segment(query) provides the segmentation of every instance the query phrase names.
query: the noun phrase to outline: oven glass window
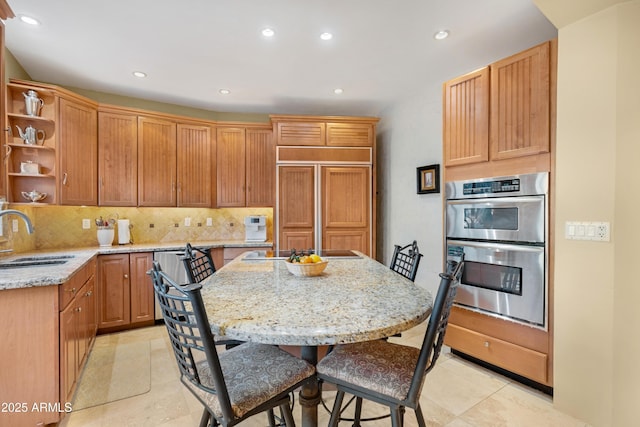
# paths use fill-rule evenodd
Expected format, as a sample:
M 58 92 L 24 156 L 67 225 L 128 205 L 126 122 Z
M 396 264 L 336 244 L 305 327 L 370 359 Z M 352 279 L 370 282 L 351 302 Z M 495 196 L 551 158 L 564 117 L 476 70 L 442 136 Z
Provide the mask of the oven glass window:
M 474 286 L 517 295 L 522 295 L 522 268 L 493 264 L 465 261 L 461 283 L 467 285 Z
M 491 207 L 493 208 L 464 208 L 464 229 L 479 229 L 518 230 L 518 207 L 500 208 Z

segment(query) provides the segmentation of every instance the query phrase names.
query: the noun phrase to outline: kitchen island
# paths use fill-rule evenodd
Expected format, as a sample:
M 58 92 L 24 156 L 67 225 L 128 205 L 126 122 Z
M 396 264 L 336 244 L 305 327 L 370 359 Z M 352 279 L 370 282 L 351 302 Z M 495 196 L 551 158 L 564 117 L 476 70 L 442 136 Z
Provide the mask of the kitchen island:
M 314 365 L 318 359 L 317 346 L 357 342 L 388 337 L 420 324 L 429 316 L 433 302 L 431 294 L 382 264 L 360 253 L 350 258 L 326 258 L 329 262 L 324 272 L 318 277 L 298 277 L 290 274 L 283 259 L 253 259 L 248 252 L 220 269 L 203 283 L 202 296 L 213 332 L 234 339 L 270 344 L 302 347 L 302 357 Z M 302 424 L 307 427 L 317 425 L 317 407 L 320 397 L 317 382 L 310 382 L 301 390 Z

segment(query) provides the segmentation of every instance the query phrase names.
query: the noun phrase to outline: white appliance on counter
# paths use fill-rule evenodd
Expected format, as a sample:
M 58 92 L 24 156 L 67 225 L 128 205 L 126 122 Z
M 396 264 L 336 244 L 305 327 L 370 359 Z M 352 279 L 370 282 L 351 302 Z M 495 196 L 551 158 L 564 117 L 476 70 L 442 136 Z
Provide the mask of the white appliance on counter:
M 244 221 L 245 229 L 245 242 L 265 242 L 267 238 L 266 216 L 262 215 L 252 215 L 245 217 Z

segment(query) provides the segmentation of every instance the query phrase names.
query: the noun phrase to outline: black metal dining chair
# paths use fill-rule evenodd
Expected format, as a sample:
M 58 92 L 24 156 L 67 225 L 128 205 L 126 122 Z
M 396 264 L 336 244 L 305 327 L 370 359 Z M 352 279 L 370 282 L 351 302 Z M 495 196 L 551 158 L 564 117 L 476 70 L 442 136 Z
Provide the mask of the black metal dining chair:
M 419 427 L 426 427 L 419 401 L 421 391 L 426 375 L 434 366 L 439 356 L 446 331 L 449 316 L 465 261 L 461 258 L 460 262 L 448 261 L 447 273 L 440 273 L 440 283 L 421 348 L 392 343 L 386 340 L 377 340 L 337 346 L 316 365 L 317 377 L 322 381 L 336 385 L 337 392 L 329 423 L 329 427 L 336 427 L 341 417 L 343 399 L 346 393 L 354 395 L 357 399 L 354 425 L 360 425 L 362 398 L 373 401 L 390 407 L 392 427 L 403 427 L 405 407 L 414 409 Z
M 207 278 L 214 274 L 216 270 L 214 263 L 209 251 L 193 247 L 190 243 L 186 243 L 184 254 L 181 258 L 182 259 L 189 283 L 200 283 Z M 223 345 L 228 349 L 243 343 L 243 341 L 225 338 L 215 336 L 215 345 Z
M 215 273 L 216 269 L 212 258 L 209 251 L 204 250 L 192 247 L 191 243 L 187 243 L 185 248 L 184 255 L 181 257 L 190 283 L 199 283 L 210 276 Z
M 181 382 L 204 406 L 200 427 L 215 426 L 231 427 L 258 413 L 267 412 L 270 426 L 275 427 L 274 408 L 280 408 L 286 427 L 295 427 L 289 394 L 308 380 L 314 380 L 315 369 L 312 365 L 274 346 L 255 343 L 246 343 L 218 354 L 200 291 L 203 285 L 196 283 L 179 285 L 163 272 L 157 260 L 149 272 L 152 277 L 153 283 L 180 373 Z
M 406 277 L 412 281 L 415 281 L 415 279 L 422 254 L 420 254 L 416 241 L 415 240 L 410 244 L 402 247 L 399 245 L 395 245 L 394 251 L 390 265 L 390 269 Z

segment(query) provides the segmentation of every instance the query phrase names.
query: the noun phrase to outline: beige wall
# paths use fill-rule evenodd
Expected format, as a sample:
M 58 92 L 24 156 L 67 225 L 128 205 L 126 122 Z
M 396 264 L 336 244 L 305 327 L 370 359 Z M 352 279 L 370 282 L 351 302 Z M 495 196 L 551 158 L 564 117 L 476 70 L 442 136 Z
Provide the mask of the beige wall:
M 638 186 L 640 182 L 640 85 L 637 80 L 640 73 L 640 0 L 611 6 L 611 0 L 602 0 L 599 11 L 585 15 L 585 2 L 593 12 L 595 1 L 559 0 L 537 0 L 537 4 L 552 22 L 562 23 L 559 29 L 556 214 L 555 227 L 559 234 L 556 240 L 554 360 L 554 406 L 595 426 L 629 426 L 638 424 L 637 406 L 640 401 L 640 312 L 640 286 L 633 276 L 636 242 L 640 240 L 640 233 L 634 223 L 640 206 Z M 563 234 L 565 221 L 610 221 L 612 230 L 610 243 L 565 240 Z M 576 18 L 570 19 L 573 10 Z

